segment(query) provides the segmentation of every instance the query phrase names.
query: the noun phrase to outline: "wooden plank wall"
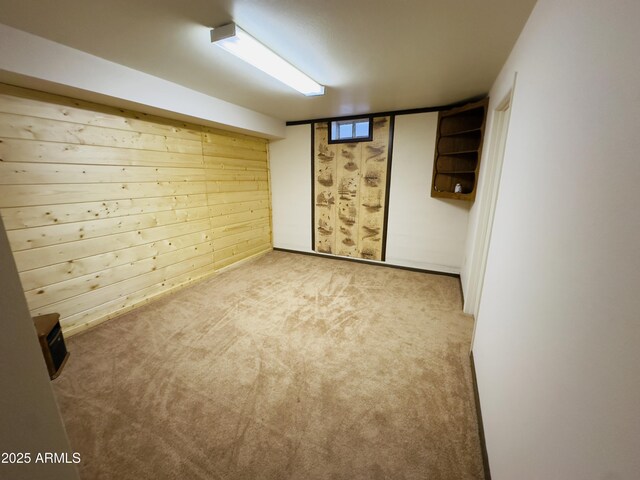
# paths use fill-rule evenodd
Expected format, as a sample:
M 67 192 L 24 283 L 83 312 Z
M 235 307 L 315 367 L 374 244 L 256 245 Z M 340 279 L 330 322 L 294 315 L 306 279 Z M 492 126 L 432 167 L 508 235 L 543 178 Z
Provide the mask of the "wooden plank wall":
M 152 299 L 210 275 L 234 263 L 272 249 L 267 140 L 0 84 L 0 208 L 32 316 L 58 311 L 65 333 L 71 334 L 128 311 Z

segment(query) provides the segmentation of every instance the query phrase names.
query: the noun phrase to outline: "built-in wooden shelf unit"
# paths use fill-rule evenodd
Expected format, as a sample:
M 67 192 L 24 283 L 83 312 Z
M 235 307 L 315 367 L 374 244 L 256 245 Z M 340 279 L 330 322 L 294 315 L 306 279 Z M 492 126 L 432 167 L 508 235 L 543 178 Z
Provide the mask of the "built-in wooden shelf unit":
M 439 112 L 435 154 L 431 192 L 432 197 L 457 199 L 471 201 L 475 199 L 487 110 L 488 98 L 448 110 Z M 460 185 L 460 192 L 456 192 L 456 185 Z

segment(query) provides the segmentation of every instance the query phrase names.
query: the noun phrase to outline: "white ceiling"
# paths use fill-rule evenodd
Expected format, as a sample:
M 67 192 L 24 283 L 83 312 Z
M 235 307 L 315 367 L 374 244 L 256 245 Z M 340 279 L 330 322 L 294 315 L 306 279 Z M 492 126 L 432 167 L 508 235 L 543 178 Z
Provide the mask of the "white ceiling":
M 487 93 L 507 57 L 536 0 L 229 0 L 0 0 L 0 22 L 233 103 L 288 121 L 444 105 Z M 209 43 L 209 29 L 231 21 L 236 23 L 327 88 L 324 96 L 306 98 Z

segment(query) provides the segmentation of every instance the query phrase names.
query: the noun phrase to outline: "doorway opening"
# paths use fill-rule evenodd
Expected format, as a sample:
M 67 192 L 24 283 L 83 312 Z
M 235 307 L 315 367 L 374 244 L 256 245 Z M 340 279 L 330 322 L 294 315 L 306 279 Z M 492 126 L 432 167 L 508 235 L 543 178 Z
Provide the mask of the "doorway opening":
M 469 274 L 468 291 L 465 299 L 464 312 L 473 314 L 477 322 L 481 299 L 493 224 L 498 196 L 507 137 L 510 113 L 515 82 L 514 77 L 514 85 L 501 101 L 495 109 L 493 115 L 487 167 L 485 177 L 485 184 L 480 193 L 481 199 L 479 206 L 478 226 L 476 230 L 476 239 L 472 253 L 471 264 Z

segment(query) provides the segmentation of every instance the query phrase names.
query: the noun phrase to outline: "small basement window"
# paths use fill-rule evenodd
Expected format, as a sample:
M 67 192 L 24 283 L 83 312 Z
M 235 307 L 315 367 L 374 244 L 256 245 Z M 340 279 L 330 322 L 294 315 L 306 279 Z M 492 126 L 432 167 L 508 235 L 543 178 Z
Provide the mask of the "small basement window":
M 371 118 L 358 118 L 360 119 L 342 120 L 338 120 L 330 122 L 331 123 L 329 143 L 339 143 L 363 141 L 368 141 L 372 140 Z

